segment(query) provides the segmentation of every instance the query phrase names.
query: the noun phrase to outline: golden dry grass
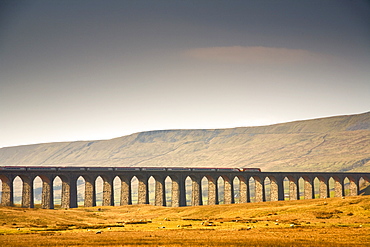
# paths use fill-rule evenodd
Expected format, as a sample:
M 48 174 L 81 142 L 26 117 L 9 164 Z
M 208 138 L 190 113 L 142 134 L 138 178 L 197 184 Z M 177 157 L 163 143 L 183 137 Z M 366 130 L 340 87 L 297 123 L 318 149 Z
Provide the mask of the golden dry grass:
M 52 210 L 13 208 L 0 208 L 0 246 L 174 246 L 346 246 L 370 246 L 370 196 L 358 196 L 354 197 L 321 199 L 295 201 L 271 202 L 208 206 L 172 208 L 145 205 L 138 205 L 115 207 L 102 207 Z

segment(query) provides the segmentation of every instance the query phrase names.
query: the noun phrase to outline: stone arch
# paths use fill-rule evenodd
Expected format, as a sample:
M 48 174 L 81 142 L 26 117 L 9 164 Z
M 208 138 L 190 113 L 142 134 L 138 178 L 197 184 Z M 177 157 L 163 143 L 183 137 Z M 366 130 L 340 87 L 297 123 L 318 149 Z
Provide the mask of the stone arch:
M 152 197 L 149 197 L 149 202 L 154 205 L 159 206 L 166 206 L 166 186 L 165 182 L 166 178 L 160 175 L 154 175 L 148 178 L 148 187 L 149 195 Z
M 288 195 L 289 200 L 298 200 L 299 198 L 299 187 L 298 180 L 292 176 L 287 176 L 285 177 L 284 190 L 289 192 L 288 193 L 289 197 Z M 285 182 L 288 181 L 288 183 Z
M 136 174 L 137 175 L 132 176 L 130 180 L 130 184 L 131 190 L 130 188 L 131 194 L 131 204 L 149 204 L 148 184 L 148 177 Z M 122 176 L 121 179 L 122 181 Z M 122 185 L 123 187 L 123 182 Z
M 4 206 L 13 206 L 13 181 L 8 177 L 4 175 L 0 175 L 1 185 L 1 205 Z
M 42 179 L 38 176 L 37 176 L 33 179 L 32 184 L 33 182 L 33 199 L 35 207 L 41 207 L 42 199 Z
M 131 193 L 131 198 L 133 206 L 134 204 L 138 204 L 139 185 L 139 181 L 137 177 L 138 176 L 133 176 L 130 181 Z
M 201 186 L 202 192 L 201 190 L 202 197 L 202 201 L 203 205 L 209 205 L 209 178 L 207 176 L 203 176 L 201 179 Z
M 232 185 L 233 193 L 232 191 L 233 197 L 234 204 L 235 203 L 240 203 L 240 196 L 241 192 L 240 187 L 241 183 L 239 177 L 240 176 L 237 176 L 233 177 L 232 181 Z
M 44 209 L 54 209 L 53 196 L 52 180 L 48 176 L 40 175 L 40 177 L 42 180 L 42 203 L 41 207 Z
M 343 181 L 347 188 L 345 190 L 345 195 L 352 196 L 357 196 L 359 193 L 358 181 L 356 181 L 356 178 L 352 176 L 347 176 Z
M 189 175 L 184 178 L 184 181 L 181 181 L 181 184 L 183 184 L 184 188 L 180 190 L 180 194 L 184 193 L 185 200 L 185 205 L 182 206 L 195 206 L 202 205 L 202 194 L 201 177 L 200 177 L 193 175 Z
M 319 182 L 318 190 L 319 192 L 318 198 L 325 198 L 330 197 L 330 191 L 329 182 L 329 178 L 322 176 L 317 176 L 317 178 Z
M 56 176 L 52 181 L 53 200 L 53 202 L 54 206 L 61 207 L 62 201 L 62 190 L 63 182 L 60 176 Z
M 18 199 L 20 193 L 21 203 L 21 207 L 28 208 L 32 208 L 34 207 L 33 188 L 33 179 L 28 176 L 24 175 L 17 175 L 13 181 L 13 187 L 16 188 L 15 193 L 14 195 L 18 194 L 17 199 Z M 19 183 L 20 181 L 21 185 L 20 187 Z M 19 189 L 22 191 L 19 193 Z M 13 200 L 16 201 L 16 199 Z
M 256 202 L 256 198 L 255 194 L 256 196 L 255 180 L 253 176 L 248 179 L 248 185 L 250 196 L 250 202 Z
M 305 195 L 305 189 L 304 184 L 305 186 L 305 181 L 303 177 L 299 177 L 297 180 L 297 185 L 298 183 L 297 190 L 297 199 L 299 200 L 304 199 Z
M 239 180 L 239 195 L 238 199 L 239 203 L 245 203 L 250 202 L 250 198 L 249 183 L 249 177 L 241 176 L 242 175 L 237 175 L 237 176 Z
M 77 178 L 73 176 L 63 176 L 65 175 L 61 176 L 60 177 L 62 181 L 62 200 L 61 207 L 64 208 L 76 208 L 77 206 Z
M 258 176 L 251 176 L 249 180 L 249 184 L 251 199 L 251 201 L 256 202 L 261 202 L 265 200 L 264 187 L 263 189 L 264 185 L 263 180 Z
M 271 181 L 269 177 L 268 176 L 264 178 L 263 181 L 262 180 L 264 187 L 263 185 L 265 197 L 265 201 L 271 201 Z
M 122 184 L 121 180 L 119 176 L 115 176 L 113 179 L 113 183 L 114 203 L 113 201 L 114 206 L 119 205 L 120 205 L 121 197 L 120 199 L 121 195 L 121 184 Z
M 355 177 L 349 176 L 350 182 L 350 186 L 351 196 L 356 196 L 360 194 L 360 178 L 362 177 Z
M 265 178 L 265 188 L 268 186 L 269 186 L 269 190 L 265 189 L 265 191 L 266 201 L 269 198 L 270 201 L 274 201 L 283 200 L 284 198 L 284 190 L 282 181 L 280 181 L 280 185 L 276 177 L 272 176 L 269 176 Z M 270 182 L 266 184 L 266 179 L 270 180 L 268 181 Z M 269 196 L 268 194 L 269 192 Z
M 370 181 L 369 177 L 365 176 L 361 176 L 363 177 L 360 177 L 358 181 L 359 195 L 370 195 Z
M 85 178 L 83 176 L 79 176 L 76 182 L 77 184 L 77 202 L 78 206 L 82 206 L 85 205 L 86 186 Z
M 314 197 L 314 191 L 313 183 L 312 179 L 308 176 L 305 175 L 301 177 L 303 181 L 302 187 L 303 189 L 303 194 L 301 195 L 301 199 L 313 199 Z M 300 184 L 299 186 L 301 186 Z
M 188 175 L 185 179 L 185 192 L 186 202 L 186 206 L 191 206 L 192 204 L 192 193 L 193 195 L 192 185 L 193 181 L 191 177 L 189 176 Z
M 313 198 L 320 198 L 320 181 L 318 177 L 314 177 L 312 182 L 313 190 Z
M 114 204 L 113 181 L 112 177 L 107 176 L 103 175 L 99 175 L 95 180 L 96 192 L 96 199 L 97 203 L 101 201 L 101 204 L 99 203 L 100 205 L 105 206 L 113 206 Z
M 76 208 L 77 206 L 77 184 L 76 182 L 77 178 L 72 176 L 59 175 L 57 176 L 52 178 L 53 190 L 53 201 L 56 206 L 59 202 L 59 204 L 61 208 Z
M 12 182 L 13 189 L 14 187 L 12 198 L 13 196 L 13 201 L 15 206 L 21 206 L 22 204 L 23 186 L 22 187 L 23 182 L 22 178 L 19 176 L 15 176 Z
M 330 177 L 328 180 L 328 198 L 336 197 L 335 196 L 335 181 L 333 177 Z
M 81 194 L 83 195 L 80 194 L 80 198 L 83 197 L 83 203 L 84 207 L 92 207 L 96 206 L 96 177 L 92 177 L 87 175 L 82 175 L 80 176 L 79 176 L 76 182 L 76 184 L 78 188 L 79 193 L 83 193 Z M 80 182 L 82 179 L 84 183 L 78 182 L 80 178 Z
M 94 181 L 95 193 L 95 205 L 98 206 L 102 206 L 103 204 L 103 187 L 104 181 L 102 177 L 101 176 L 97 176 Z
M 289 195 L 290 195 L 289 186 L 289 179 L 286 177 L 284 177 L 283 180 L 284 196 L 284 200 L 290 200 Z
M 350 181 L 348 177 L 344 177 L 343 180 L 343 185 L 342 183 L 343 189 L 343 196 L 350 196 Z
M 330 177 L 328 182 L 330 194 L 329 193 L 330 197 L 340 197 L 344 196 L 344 192 L 343 179 L 337 176 L 333 176 L 331 177 Z
M 40 207 L 44 209 L 50 209 L 54 208 L 53 199 L 53 193 L 52 186 L 50 178 L 44 175 L 39 175 L 32 179 L 33 195 L 34 204 L 37 204 L 39 208 Z
M 364 175 L 363 177 L 362 175 L 360 179 L 363 179 L 365 183 L 366 183 L 370 184 L 370 176 L 368 176 Z
M 165 202 L 164 202 L 166 206 L 171 207 L 172 205 L 172 178 L 170 176 L 166 176 L 164 179 L 164 184 Z
M 219 176 L 216 181 L 217 181 L 216 183 L 217 191 L 218 203 L 216 204 L 225 204 L 224 198 L 225 190 L 225 182 L 223 177 L 221 176 Z
M 217 193 L 218 199 L 218 204 L 230 204 L 234 203 L 234 194 L 233 183 L 233 179 L 225 175 L 222 175 L 217 178 L 217 185 L 218 195 Z
M 154 205 L 155 205 L 156 191 L 155 186 L 156 188 L 156 179 L 152 176 L 151 175 L 148 179 L 148 196 L 149 204 Z

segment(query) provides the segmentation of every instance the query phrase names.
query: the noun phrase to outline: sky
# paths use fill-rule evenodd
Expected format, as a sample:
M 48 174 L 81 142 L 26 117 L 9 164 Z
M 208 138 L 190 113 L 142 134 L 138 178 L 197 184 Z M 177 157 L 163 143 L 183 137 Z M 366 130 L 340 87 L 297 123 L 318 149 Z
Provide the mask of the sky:
M 340 115 L 364 113 L 370 111 L 370 1 L 363 0 L 311 1 L 282 0 L 278 1 L 204 0 L 143 1 L 77 0 L 52 1 L 40 0 L 0 0 L 0 147 L 50 142 L 109 139 L 143 131 L 169 129 L 206 129 L 254 126 Z

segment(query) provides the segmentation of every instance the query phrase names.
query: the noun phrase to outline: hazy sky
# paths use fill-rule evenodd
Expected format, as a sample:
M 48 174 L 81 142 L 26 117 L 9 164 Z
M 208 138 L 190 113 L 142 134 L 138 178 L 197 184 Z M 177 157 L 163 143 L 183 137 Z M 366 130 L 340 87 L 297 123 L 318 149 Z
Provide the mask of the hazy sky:
M 365 0 L 253 1 L 232 0 L 162 1 L 125 1 L 79 0 L 68 1 L 0 0 L 0 147 L 44 142 L 107 139 L 147 130 L 197 128 L 219 128 L 260 125 L 337 115 L 363 113 L 370 110 L 370 2 Z

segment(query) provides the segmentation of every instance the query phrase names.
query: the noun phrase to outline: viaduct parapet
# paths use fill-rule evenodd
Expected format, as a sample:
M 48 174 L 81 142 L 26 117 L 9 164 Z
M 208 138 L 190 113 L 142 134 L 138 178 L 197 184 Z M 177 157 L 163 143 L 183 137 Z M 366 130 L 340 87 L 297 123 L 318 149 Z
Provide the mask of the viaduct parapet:
M 188 205 L 197 206 L 202 204 L 205 197 L 208 205 L 215 205 L 221 202 L 225 204 L 255 202 L 263 202 L 267 198 L 272 201 L 284 200 L 288 198 L 292 200 L 320 198 L 349 196 L 355 196 L 360 194 L 360 183 L 370 184 L 370 173 L 352 173 L 294 172 L 263 172 L 215 171 L 169 170 L 160 171 L 152 170 L 143 170 L 139 167 L 135 170 L 118 170 L 110 168 L 84 168 L 84 171 L 74 166 L 72 170 L 55 168 L 38 168 L 23 170 L 0 170 L 0 178 L 2 182 L 1 206 L 14 206 L 14 179 L 18 177 L 22 179 L 22 194 L 21 207 L 34 208 L 34 181 L 38 176 L 42 181 L 42 194 L 41 207 L 47 209 L 54 209 L 54 198 L 53 181 L 58 177 L 62 180 L 61 208 L 77 208 L 77 181 L 81 176 L 85 182 L 84 206 L 89 207 L 96 206 L 96 178 L 101 177 L 103 181 L 103 206 L 114 206 L 114 191 L 113 180 L 118 177 L 120 181 L 119 205 L 132 205 L 132 187 L 131 182 L 134 177 L 138 178 L 137 199 L 137 204 L 149 204 L 149 190 L 148 181 L 152 177 L 155 181 L 154 204 L 158 206 L 166 206 L 166 189 L 171 191 L 171 197 L 170 202 L 172 207 L 186 206 L 186 179 L 191 178 L 191 201 Z M 171 185 L 166 187 L 165 179 L 171 179 Z M 223 194 L 219 192 L 222 187 Z

